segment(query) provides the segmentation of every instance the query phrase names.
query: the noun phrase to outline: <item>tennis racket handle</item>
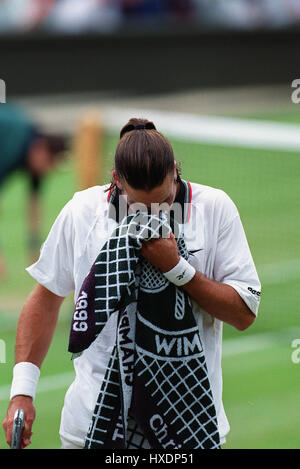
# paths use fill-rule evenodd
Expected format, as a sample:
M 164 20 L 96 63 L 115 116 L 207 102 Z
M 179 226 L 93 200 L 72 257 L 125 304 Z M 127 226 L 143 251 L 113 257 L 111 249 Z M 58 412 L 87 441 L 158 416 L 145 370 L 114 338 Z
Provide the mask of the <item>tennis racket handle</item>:
M 22 409 L 17 409 L 15 412 L 13 426 L 11 444 L 11 449 L 20 449 L 22 433 L 24 425 L 25 417 L 24 410 Z

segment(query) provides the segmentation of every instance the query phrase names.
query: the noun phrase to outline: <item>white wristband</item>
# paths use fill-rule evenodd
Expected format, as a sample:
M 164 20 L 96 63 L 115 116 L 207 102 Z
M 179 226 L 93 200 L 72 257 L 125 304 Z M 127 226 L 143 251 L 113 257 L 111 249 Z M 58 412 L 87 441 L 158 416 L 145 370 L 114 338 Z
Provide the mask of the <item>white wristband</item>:
M 40 370 L 37 366 L 30 362 L 19 362 L 14 366 L 13 371 L 13 378 L 10 395 L 10 399 L 17 395 L 22 395 L 31 396 L 34 401 L 37 386 L 40 374 Z
M 196 272 L 195 268 L 188 263 L 183 257 L 180 257 L 180 259 L 178 263 L 174 268 L 169 271 L 164 273 L 164 275 L 169 281 L 173 283 L 177 286 L 181 286 L 189 282 L 194 276 Z

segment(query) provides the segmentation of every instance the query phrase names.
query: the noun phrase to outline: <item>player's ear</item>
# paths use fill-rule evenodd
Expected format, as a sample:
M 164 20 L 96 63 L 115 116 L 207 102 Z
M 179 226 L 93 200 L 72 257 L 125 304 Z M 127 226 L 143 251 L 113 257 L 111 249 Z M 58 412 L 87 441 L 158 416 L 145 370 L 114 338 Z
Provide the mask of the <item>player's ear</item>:
M 113 170 L 112 172 L 112 176 L 114 181 L 118 188 L 118 189 L 122 190 L 122 186 L 116 170 Z
M 174 161 L 174 181 L 177 182 L 178 180 L 178 173 L 177 168 L 176 161 Z

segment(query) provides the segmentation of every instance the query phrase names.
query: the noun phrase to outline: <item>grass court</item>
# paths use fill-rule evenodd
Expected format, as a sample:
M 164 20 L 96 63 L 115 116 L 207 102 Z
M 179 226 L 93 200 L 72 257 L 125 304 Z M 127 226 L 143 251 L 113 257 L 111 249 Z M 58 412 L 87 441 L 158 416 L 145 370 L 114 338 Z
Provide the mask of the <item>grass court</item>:
M 245 332 L 237 332 L 231 327 L 224 324 L 224 346 L 223 369 L 224 389 L 223 400 L 231 428 L 225 448 L 300 448 L 298 432 L 300 409 L 299 397 L 300 381 L 300 364 L 292 362 L 292 341 L 300 337 L 300 303 L 299 299 L 300 247 L 299 239 L 300 229 L 299 205 L 300 201 L 300 157 L 296 152 L 273 151 L 181 142 L 171 139 L 177 159 L 182 163 L 182 178 L 220 188 L 227 192 L 237 205 L 262 284 L 262 297 L 259 315 L 255 323 Z M 1 189 L 1 241 L 8 265 L 8 275 L 0 284 L 0 339 L 6 343 L 6 363 L 0 363 L 0 418 L 2 423 L 8 406 L 9 390 L 14 360 L 14 347 L 16 323 L 22 304 L 34 285 L 34 281 L 24 270 L 28 263 L 26 248 L 26 182 L 21 174 L 16 174 Z M 64 301 L 52 346 L 42 367 L 41 378 L 54 377 L 40 383 L 35 402 L 37 417 L 33 427 L 32 448 L 60 448 L 58 432 L 61 411 L 65 392 L 71 381 L 73 366 L 67 349 L 70 323 L 73 310 L 72 297 Z M 76 190 L 76 176 L 71 158 L 49 177 L 43 189 L 43 240 L 47 234 L 59 211 Z M 117 136 L 110 135 L 105 138 L 103 153 L 105 170 L 101 182 L 109 182 Z M 300 123 L 299 113 L 258 116 L 270 120 Z M 0 433 L 0 448 L 7 448 L 2 427 Z

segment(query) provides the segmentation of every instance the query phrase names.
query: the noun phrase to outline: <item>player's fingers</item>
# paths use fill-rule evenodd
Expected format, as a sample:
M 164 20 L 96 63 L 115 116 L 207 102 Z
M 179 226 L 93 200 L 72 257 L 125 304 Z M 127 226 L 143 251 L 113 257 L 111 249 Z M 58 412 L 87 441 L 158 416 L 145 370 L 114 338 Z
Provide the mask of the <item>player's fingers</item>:
M 9 414 L 8 414 L 3 422 L 3 427 L 6 437 L 6 441 L 9 446 L 11 443 L 12 434 L 13 422 L 13 418 L 10 418 Z
M 172 245 L 177 247 L 177 242 L 175 237 L 172 231 L 170 234 L 169 241 Z
M 30 445 L 31 443 L 31 437 L 33 434 L 31 431 L 30 434 L 28 434 L 25 438 L 24 433 L 21 440 L 21 449 L 24 449 L 25 447 Z
M 25 423 L 22 436 L 22 446 L 24 447 L 28 446 L 31 442 L 31 440 L 30 439 L 33 433 L 32 432 L 32 427 L 34 419 L 34 416 L 31 414 L 27 415 L 25 415 Z
M 3 426 L 5 433 L 6 437 L 6 441 L 9 446 L 11 445 L 13 429 L 14 421 L 15 410 L 16 410 L 13 403 L 11 402 L 8 409 L 7 414 L 4 421 L 3 422 Z

